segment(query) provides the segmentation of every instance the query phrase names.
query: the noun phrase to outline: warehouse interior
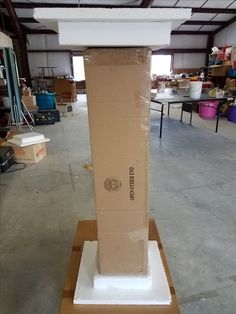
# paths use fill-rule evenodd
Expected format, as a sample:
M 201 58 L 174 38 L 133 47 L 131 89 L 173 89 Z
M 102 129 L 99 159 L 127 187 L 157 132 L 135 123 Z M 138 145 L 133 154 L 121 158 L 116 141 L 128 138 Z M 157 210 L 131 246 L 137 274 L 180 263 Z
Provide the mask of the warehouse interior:
M 91 151 L 91 143 L 96 133 L 92 131 L 91 112 L 88 103 L 90 86 L 84 68 L 84 48 L 60 46 L 60 37 L 54 29 L 35 18 L 34 10 L 42 8 L 53 9 L 131 9 L 191 9 L 191 18 L 171 30 L 169 45 L 152 50 L 150 75 L 151 93 L 149 132 L 149 190 L 149 217 L 154 220 L 158 228 L 173 283 L 172 295 L 176 294 L 180 310 L 167 312 L 157 309 L 155 313 L 212 314 L 234 314 L 236 305 L 236 251 L 235 246 L 236 234 L 235 197 L 236 177 L 236 0 L 139 0 L 135 1 L 123 0 L 57 0 L 3 0 L 0 4 L 1 15 L 0 24 L 1 65 L 0 70 L 0 147 L 10 147 L 14 153 L 14 160 L 7 170 L 1 163 L 0 180 L 0 312 L 4 314 L 57 313 L 109 313 L 95 304 L 91 311 L 85 307 L 71 312 L 61 310 L 62 299 L 71 297 L 64 294 L 72 291 L 65 288 L 72 247 L 78 221 L 96 220 L 97 214 L 97 189 L 94 185 L 95 165 Z M 16 118 L 11 102 L 4 48 L 14 52 L 20 80 L 20 101 L 24 106 L 22 117 Z M 189 94 L 191 82 L 200 82 L 203 92 L 212 98 L 202 98 L 202 109 L 198 98 L 186 101 L 172 101 L 175 95 Z M 18 136 L 32 130 L 43 136 L 43 140 L 21 148 Z M 130 313 L 154 313 L 150 305 L 145 312 L 129 307 Z M 113 130 L 111 120 L 106 131 L 112 134 Z M 120 145 L 119 139 L 114 138 L 113 146 Z M 120 313 L 114 306 L 110 313 Z M 112 93 L 106 85 L 108 96 Z M 208 104 L 211 99 L 215 107 Z M 102 107 L 101 112 L 106 113 Z

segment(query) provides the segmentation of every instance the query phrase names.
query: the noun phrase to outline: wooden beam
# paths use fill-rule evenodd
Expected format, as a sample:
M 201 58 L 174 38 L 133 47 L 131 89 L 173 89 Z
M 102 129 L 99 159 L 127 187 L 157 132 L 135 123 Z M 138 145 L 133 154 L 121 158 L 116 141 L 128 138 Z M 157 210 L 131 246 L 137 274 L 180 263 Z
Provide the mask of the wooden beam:
M 29 66 L 27 52 L 27 40 L 26 36 L 23 31 L 22 26 L 19 21 L 11 0 L 4 0 L 4 4 L 8 12 L 8 14 L 12 22 L 16 37 L 17 37 L 16 44 L 17 42 L 18 54 L 17 52 L 18 60 L 18 65 L 21 70 L 20 72 L 21 76 L 25 77 L 29 87 L 31 84 L 31 79 Z
M 172 30 L 171 35 L 208 35 L 212 33 L 209 31 L 173 31 Z
M 154 2 L 154 0 L 143 0 L 140 5 L 140 8 L 151 8 Z
M 190 21 L 186 21 L 181 25 L 224 25 L 228 22 L 224 21 L 212 21 L 196 20 L 197 21 L 193 20 L 188 20 Z
M 181 53 L 183 54 L 184 53 L 206 53 L 206 48 L 199 48 L 193 49 L 195 48 L 189 49 L 170 49 L 166 48 L 168 49 L 162 49 L 153 51 L 153 54 L 156 55 L 169 55 Z
M 228 21 L 223 25 L 219 27 L 219 28 L 214 31 L 214 35 L 221 31 L 235 22 L 236 22 L 236 16 L 234 17 Z

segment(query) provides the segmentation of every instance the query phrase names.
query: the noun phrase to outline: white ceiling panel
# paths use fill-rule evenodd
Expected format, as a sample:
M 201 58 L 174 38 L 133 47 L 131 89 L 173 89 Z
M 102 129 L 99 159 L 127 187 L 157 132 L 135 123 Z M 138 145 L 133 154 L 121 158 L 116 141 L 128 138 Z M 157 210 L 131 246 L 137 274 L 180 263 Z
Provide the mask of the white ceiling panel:
M 218 14 L 217 16 L 213 18 L 213 21 L 227 21 L 234 17 L 236 15 L 232 14 Z
M 213 31 L 217 29 L 218 27 L 219 29 L 219 25 L 206 25 L 202 27 L 201 30 L 202 31 Z
M 176 7 L 201 7 L 204 3 L 207 0 L 181 0 L 177 3 Z
M 174 6 L 177 0 L 155 0 L 153 4 L 154 8 L 156 6 L 165 6 L 163 7 L 170 6 Z
M 201 13 L 194 13 L 191 18 L 191 20 L 199 20 L 208 21 L 212 19 L 215 15 L 215 13 L 211 14 Z
M 233 0 L 208 0 L 204 6 L 202 7 L 207 8 L 226 8 L 231 4 Z
M 207 40 L 208 36 L 206 35 L 196 35 L 192 36 L 186 35 L 172 35 L 171 38 L 171 42 L 169 48 L 185 48 L 189 49 L 194 48 L 205 48 L 207 45 Z
M 202 26 L 198 25 L 181 25 L 178 29 L 178 30 L 185 31 L 195 31 L 200 30 L 198 29 Z
M 231 3 L 233 4 L 228 7 L 231 9 L 236 9 L 236 0 L 234 3 Z

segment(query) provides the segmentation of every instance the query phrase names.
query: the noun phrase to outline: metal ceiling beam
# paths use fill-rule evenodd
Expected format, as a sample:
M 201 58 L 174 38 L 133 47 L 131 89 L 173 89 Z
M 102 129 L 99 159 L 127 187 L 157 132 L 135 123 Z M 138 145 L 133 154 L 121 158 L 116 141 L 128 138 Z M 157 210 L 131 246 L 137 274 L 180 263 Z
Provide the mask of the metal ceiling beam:
M 228 8 L 224 9 L 222 8 L 202 8 L 180 7 L 174 7 L 177 8 L 188 8 L 192 10 L 192 13 L 198 13 L 215 14 L 236 14 L 236 9 L 232 9 Z M 170 6 L 168 6 L 162 7 L 158 6 L 153 6 L 153 8 L 174 8 Z
M 228 8 L 225 9 L 221 8 L 223 9 L 215 8 L 192 8 L 192 13 L 203 13 L 212 14 L 210 13 L 215 14 L 236 14 L 236 9 L 232 9 Z
M 25 2 L 14 2 L 14 7 L 18 9 L 18 8 L 23 9 L 31 9 L 44 7 L 47 8 L 78 8 L 78 4 L 74 3 L 43 3 Z M 80 4 L 79 7 L 92 8 L 107 8 L 120 7 L 133 8 L 136 6 L 122 5 L 124 6 L 119 5 L 103 4 L 104 5 L 94 4 Z
M 45 29 L 32 29 L 28 28 L 25 30 L 26 34 L 57 34 L 57 32 L 53 31 L 55 30 Z
M 207 31 L 173 31 L 172 30 L 171 35 L 208 35 L 212 33 L 213 32 Z
M 1 12 L 0 24 L 0 28 L 2 32 L 5 32 L 15 34 L 15 30 L 13 26 L 13 22 L 12 24 L 10 17 L 3 12 Z
M 143 0 L 140 5 L 140 8 L 151 8 L 154 2 L 154 0 Z
M 213 33 L 209 35 L 207 41 L 206 57 L 205 60 L 205 66 L 208 66 L 209 58 L 209 54 L 213 53 L 212 52 L 212 48 L 214 45 L 214 33 Z
M 26 18 L 22 17 L 17 19 L 21 22 L 19 23 L 40 23 L 38 21 L 33 18 Z
M 186 21 L 181 25 L 224 25 L 228 22 L 224 21 L 212 21 L 196 20 L 197 21 L 193 20 L 188 20 L 190 21 Z
M 15 11 L 12 3 L 11 0 L 3 0 L 3 2 L 7 10 L 9 16 L 12 22 L 12 23 L 14 30 L 15 35 L 21 40 L 24 41 L 25 37 L 24 38 L 24 34 L 22 30 L 21 25 L 19 21 Z
M 3 2 L 7 10 L 9 16 L 11 20 L 17 40 L 17 47 L 16 47 L 18 52 L 17 57 L 18 55 L 18 63 L 19 67 L 21 70 L 21 75 L 25 77 L 29 86 L 31 85 L 31 79 L 29 66 L 27 52 L 27 39 L 22 27 L 22 26 L 19 21 L 11 0 L 4 0 Z
M 236 22 L 236 16 L 234 17 L 228 21 L 223 25 L 219 27 L 219 28 L 214 31 L 214 34 L 216 34 L 221 31 L 235 22 Z
M 207 49 L 206 48 L 200 49 L 202 48 L 190 49 L 170 49 L 166 48 L 168 49 L 161 49 L 153 51 L 153 54 L 156 55 L 163 55 L 163 54 L 165 55 L 183 53 L 206 53 Z

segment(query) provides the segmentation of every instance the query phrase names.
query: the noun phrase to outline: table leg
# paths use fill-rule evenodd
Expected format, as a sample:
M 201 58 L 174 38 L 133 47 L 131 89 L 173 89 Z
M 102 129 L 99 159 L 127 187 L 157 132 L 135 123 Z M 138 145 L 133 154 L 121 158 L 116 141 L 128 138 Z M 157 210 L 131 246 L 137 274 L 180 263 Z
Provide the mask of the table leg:
M 191 107 L 190 120 L 190 125 L 192 125 L 192 105 L 191 103 Z
M 218 129 L 220 114 L 220 109 L 222 101 L 219 101 L 219 103 L 217 107 L 217 111 L 216 124 L 215 133 L 219 132 L 218 131 Z
M 163 122 L 164 108 L 164 104 L 161 104 L 161 113 L 160 126 L 160 130 L 159 137 L 162 138 L 162 130 Z
M 180 121 L 182 124 L 183 112 L 183 102 L 182 104 L 181 111 L 181 116 Z
M 168 103 L 168 114 L 167 112 L 168 116 L 169 118 L 170 108 L 170 103 Z

